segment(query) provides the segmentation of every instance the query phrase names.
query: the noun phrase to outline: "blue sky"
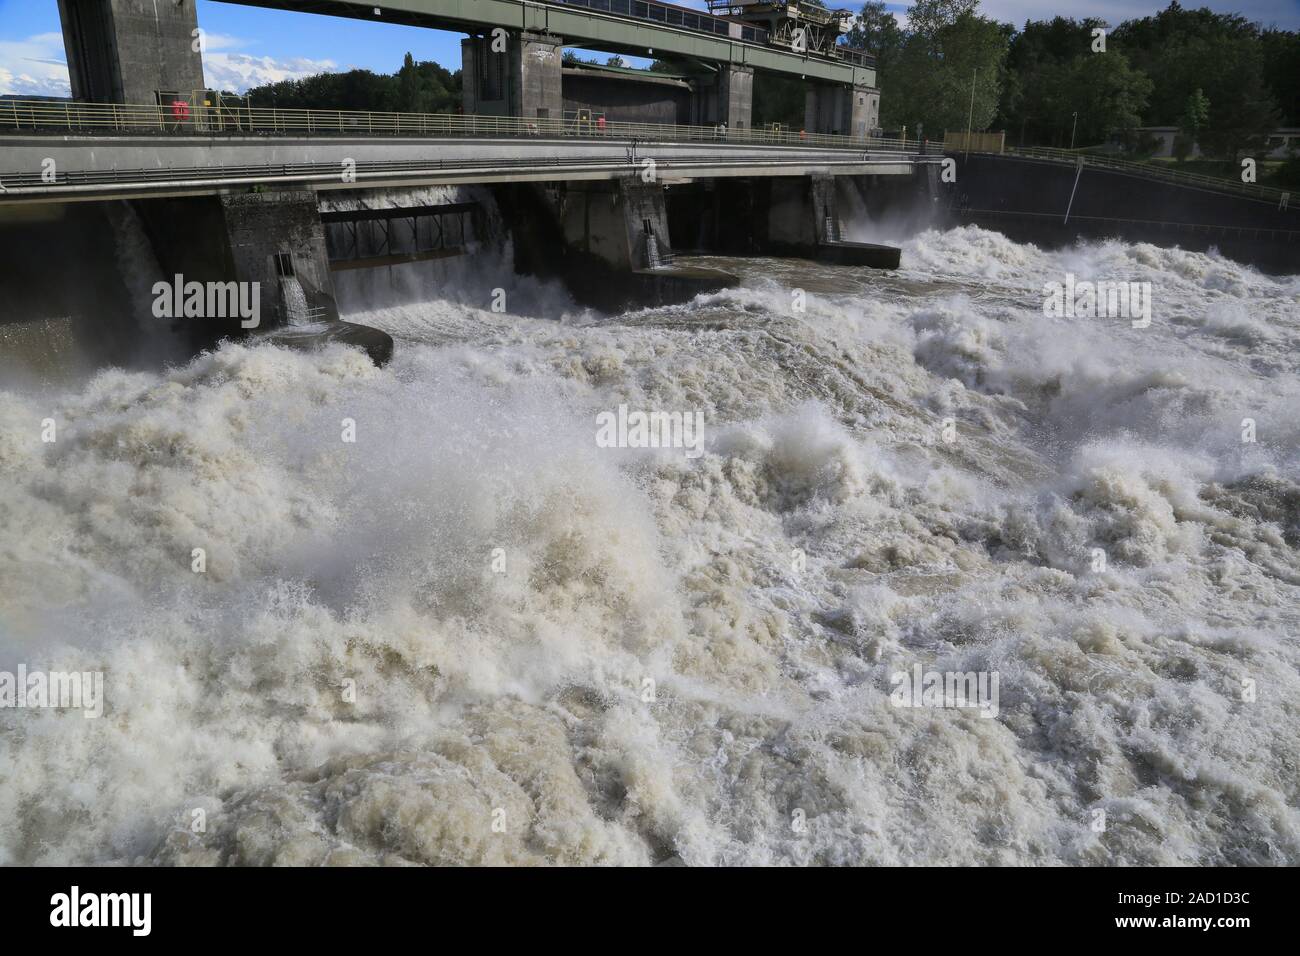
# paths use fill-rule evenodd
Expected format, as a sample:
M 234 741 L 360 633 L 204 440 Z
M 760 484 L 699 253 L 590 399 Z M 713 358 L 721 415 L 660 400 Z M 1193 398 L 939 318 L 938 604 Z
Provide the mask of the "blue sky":
M 199 23 L 208 36 L 205 69 L 209 86 L 238 90 L 269 81 L 360 67 L 386 73 L 395 70 L 408 50 L 418 59 L 432 59 L 453 70 L 460 66 L 460 34 L 393 25 L 263 9 L 207 0 L 197 0 Z M 68 95 L 68 82 L 56 0 L 0 0 L 0 94 Z M 1168 0 L 1067 0 L 1046 4 L 1039 0 L 982 0 L 983 14 L 1020 25 L 1027 19 L 1044 19 L 1058 14 L 1075 17 L 1096 16 L 1114 23 L 1129 17 L 1148 15 L 1166 6 Z M 1211 9 L 1238 12 L 1261 22 L 1291 29 L 1300 28 L 1300 0 L 1202 0 Z M 888 7 L 903 19 L 908 3 L 890 3 Z M 682 5 L 705 8 L 704 0 L 678 0 Z M 1197 0 L 1184 0 L 1185 6 L 1198 6 Z M 851 0 L 841 5 L 856 8 Z

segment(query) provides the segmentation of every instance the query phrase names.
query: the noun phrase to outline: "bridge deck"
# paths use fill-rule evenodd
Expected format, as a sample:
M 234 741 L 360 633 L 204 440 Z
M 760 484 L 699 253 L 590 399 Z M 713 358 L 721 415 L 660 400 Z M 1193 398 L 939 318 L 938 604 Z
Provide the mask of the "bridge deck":
M 1 136 L 0 202 L 85 200 L 211 193 L 257 185 L 306 187 L 320 190 L 523 181 L 610 179 L 631 176 L 668 181 L 702 177 L 909 174 L 917 162 L 938 162 L 941 158 L 884 148 L 834 149 L 777 145 L 648 141 L 607 137 L 601 139 L 344 137 L 154 136 L 27 136 Z
M 908 174 L 917 162 L 939 162 L 914 141 L 805 134 L 766 130 L 722 131 L 714 127 L 534 120 L 507 117 L 202 107 L 181 114 L 165 107 L 12 100 L 0 106 L 0 202 L 49 201 L 206 193 L 255 185 L 302 186 L 318 189 L 356 188 L 367 185 L 424 185 L 522 180 L 607 179 L 636 174 L 666 178 L 832 174 Z

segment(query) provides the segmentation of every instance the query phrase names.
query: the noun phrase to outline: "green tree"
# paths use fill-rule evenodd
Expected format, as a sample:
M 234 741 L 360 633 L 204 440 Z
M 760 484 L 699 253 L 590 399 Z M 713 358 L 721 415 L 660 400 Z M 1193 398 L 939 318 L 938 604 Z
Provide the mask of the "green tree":
M 1300 126 L 1300 32 L 1270 29 L 1263 31 L 1260 37 L 1260 46 L 1264 77 L 1271 94 L 1279 109 L 1282 126 Z
M 376 74 L 367 70 L 355 70 L 339 73 L 324 73 L 297 80 L 287 80 L 250 89 L 247 95 L 255 105 L 266 107 L 376 111 L 453 112 L 460 108 L 462 98 L 460 70 L 452 73 L 432 61 L 415 62 L 408 53 L 399 72 L 391 75 Z
M 1214 12 L 1207 9 L 1187 10 L 1175 1 L 1155 16 L 1123 22 L 1112 34 L 1111 41 L 1126 52 L 1133 64 L 1157 81 L 1144 117 L 1147 125 L 1180 125 L 1188 98 L 1199 88 L 1210 101 L 1209 113 L 1201 128 L 1200 147 L 1208 155 L 1230 156 L 1260 148 L 1279 119 L 1273 92 L 1277 87 L 1294 89 L 1297 79 L 1274 76 L 1273 87 L 1266 79 L 1266 53 L 1271 53 L 1274 73 L 1278 64 L 1285 61 L 1290 44 L 1276 37 L 1265 44 L 1260 28 L 1240 15 Z
M 1201 89 L 1197 88 L 1188 98 L 1179 125 L 1179 133 L 1176 137 L 1173 148 L 1175 157 L 1180 161 L 1187 159 L 1195 144 L 1199 141 L 1202 130 L 1209 118 L 1210 103 Z
M 1131 68 L 1125 56 L 1117 51 L 1109 50 L 1104 53 L 1088 53 L 1076 56 L 1043 78 L 1042 107 L 1048 113 L 1041 126 L 1050 131 L 1053 144 L 1065 146 L 1073 133 L 1076 146 L 1103 144 L 1112 132 L 1138 126 L 1152 89 L 1152 83 L 1146 75 Z
M 907 12 L 911 35 L 931 40 L 932 45 L 938 43 L 942 31 L 952 26 L 964 17 L 975 16 L 978 8 L 978 0 L 917 0 Z
M 887 10 L 884 0 L 872 0 L 863 5 L 858 17 L 845 37 L 845 46 L 863 50 L 876 56 L 879 67 L 882 62 L 897 56 L 903 45 L 905 37 L 894 15 Z
M 1104 21 L 1093 19 L 1078 20 L 1056 17 L 1049 21 L 1027 21 L 1022 30 L 1014 33 L 1010 41 L 1006 65 L 1006 74 L 996 122 L 1021 144 L 1031 143 L 1063 145 L 1068 139 L 1073 112 L 1079 109 L 1079 104 L 1071 102 L 1066 76 L 1073 76 L 1079 69 L 1075 61 L 1083 55 L 1091 55 L 1092 30 L 1105 25 Z
M 1008 42 L 1007 32 L 997 23 L 964 10 L 969 4 L 953 4 L 964 8 L 951 22 L 939 22 L 934 9 L 938 0 L 924 0 L 933 7 L 925 12 L 924 30 L 911 30 L 890 72 L 889 96 L 882 95 L 882 124 L 889 127 L 905 126 L 913 130 L 923 123 L 929 138 L 940 138 L 945 130 L 966 130 L 968 123 L 976 131 L 986 130 L 996 115 Z
M 917 0 L 908 12 L 908 27 L 904 30 L 879 0 L 869 0 L 846 39 L 847 44 L 877 55 L 878 85 L 882 87 L 881 124 L 889 129 L 905 126 L 912 132 L 922 123 L 929 138 L 939 138 L 945 129 L 965 130 L 969 118 L 975 130 L 985 130 L 996 114 L 1001 92 L 1010 29 L 978 15 L 978 0 Z
M 428 112 L 428 101 L 432 98 L 427 96 L 422 78 L 411 53 L 407 52 L 404 58 L 403 65 L 398 74 L 398 83 L 397 106 L 398 111 L 407 113 Z

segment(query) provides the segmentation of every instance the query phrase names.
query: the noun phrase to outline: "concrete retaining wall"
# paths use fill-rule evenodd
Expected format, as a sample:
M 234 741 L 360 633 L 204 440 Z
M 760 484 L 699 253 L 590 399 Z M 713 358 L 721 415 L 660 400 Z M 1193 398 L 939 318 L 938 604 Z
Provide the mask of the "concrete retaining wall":
M 1052 247 L 1071 244 L 1081 238 L 1100 239 L 1112 237 L 1201 251 L 1216 248 L 1224 255 L 1271 272 L 1300 274 L 1300 201 L 1283 210 L 1275 203 L 1109 170 L 1084 167 L 1075 190 L 1076 167 L 1010 156 L 957 154 L 957 182 L 939 186 L 951 222 L 974 223 L 1018 239 Z
M 566 114 L 588 109 L 594 115 L 602 115 L 610 122 L 650 123 L 655 124 L 686 124 L 690 122 L 690 108 L 691 92 L 687 89 L 666 84 L 646 83 L 576 70 L 567 70 L 563 77 L 564 108 Z

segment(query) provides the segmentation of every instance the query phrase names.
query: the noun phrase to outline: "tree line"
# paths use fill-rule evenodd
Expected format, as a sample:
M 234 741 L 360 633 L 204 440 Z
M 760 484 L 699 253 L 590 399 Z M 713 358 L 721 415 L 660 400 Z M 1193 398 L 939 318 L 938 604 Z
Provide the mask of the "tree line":
M 904 29 L 880 0 L 868 0 L 845 41 L 876 56 L 882 88 L 881 123 L 888 129 L 922 129 L 927 137 L 941 139 L 945 130 L 1006 130 L 1008 144 L 1058 146 L 1103 144 L 1115 132 L 1143 126 L 1175 126 L 1181 131 L 1176 148 L 1185 155 L 1194 140 L 1207 155 L 1228 157 L 1263 147 L 1268 134 L 1279 126 L 1300 126 L 1300 33 L 1259 26 L 1236 14 L 1184 8 L 1176 0 L 1160 13 L 1111 26 L 1099 19 L 1027 21 L 1021 29 L 979 15 L 979 0 L 915 0 Z M 1144 144 L 1131 140 L 1129 145 L 1141 153 Z
M 1181 131 L 1175 149 L 1185 155 L 1195 141 L 1207 155 L 1227 157 L 1262 148 L 1269 133 L 1280 126 L 1300 126 L 1300 33 L 1261 26 L 1237 14 L 1185 8 L 1175 0 L 1154 16 L 1127 20 L 1113 27 L 1095 18 L 1027 21 L 1021 29 L 980 15 L 979 0 L 914 0 L 904 28 L 880 0 L 867 0 L 845 41 L 876 56 L 881 88 L 881 125 L 940 140 L 946 130 L 1005 130 L 1009 144 L 1059 146 L 1101 145 L 1116 132 L 1143 126 L 1175 126 Z M 463 77 L 430 61 L 416 62 L 409 52 L 394 75 L 354 69 L 252 88 L 247 95 L 256 104 L 278 107 L 413 112 L 459 112 Z M 805 89 L 801 82 L 759 73 L 756 77 L 753 123 L 781 122 L 793 128 L 802 127 Z M 1140 153 L 1145 145 L 1130 135 L 1129 146 Z
M 324 109 L 415 113 L 437 113 L 460 112 L 462 103 L 462 75 L 460 69 L 453 73 L 432 61 L 416 62 L 408 51 L 399 71 L 393 74 L 380 74 L 360 69 L 343 72 L 319 74 L 301 79 L 287 80 L 250 89 L 246 95 L 253 105 L 286 109 Z

